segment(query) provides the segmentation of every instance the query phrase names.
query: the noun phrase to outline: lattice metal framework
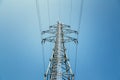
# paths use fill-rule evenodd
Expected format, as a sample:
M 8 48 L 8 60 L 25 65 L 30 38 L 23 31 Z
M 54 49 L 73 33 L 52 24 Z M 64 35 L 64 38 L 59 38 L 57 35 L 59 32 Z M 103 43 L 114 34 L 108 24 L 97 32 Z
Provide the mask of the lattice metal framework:
M 78 34 L 78 32 L 74 30 L 72 30 L 71 31 L 70 26 L 63 24 L 58 22 L 57 24 L 49 27 L 49 30 L 43 31 L 42 30 L 42 35 L 46 33 L 53 35 L 42 39 L 42 43 L 45 43 L 46 41 L 55 43 L 53 50 L 53 53 L 51 58 L 50 59 L 49 65 L 47 70 L 44 76 L 44 80 L 74 80 L 74 75 L 71 69 L 68 57 L 67 58 L 66 52 L 65 43 L 68 42 L 74 41 L 77 45 L 78 41 L 76 38 L 75 38 L 68 36 L 68 35 L 72 33 L 74 34 Z

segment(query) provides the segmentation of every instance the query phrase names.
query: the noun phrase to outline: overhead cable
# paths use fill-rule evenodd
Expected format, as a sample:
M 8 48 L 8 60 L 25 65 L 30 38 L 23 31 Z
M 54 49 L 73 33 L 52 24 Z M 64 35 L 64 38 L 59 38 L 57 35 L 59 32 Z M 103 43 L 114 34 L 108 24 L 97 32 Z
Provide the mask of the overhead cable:
M 81 0 L 80 11 L 79 15 L 80 13 L 79 17 L 78 30 L 78 34 L 80 32 L 81 20 L 82 19 L 83 7 L 84 0 Z M 76 75 L 77 61 L 78 51 L 78 44 L 76 44 L 76 48 L 75 61 L 75 71 L 74 69 L 75 73 L 74 74 Z M 77 41 L 79 39 L 79 35 L 77 35 Z M 75 76 L 75 78 L 76 78 L 76 77 Z
M 48 11 L 48 15 L 49 27 L 50 25 L 50 11 L 49 0 L 47 0 L 47 5 Z
M 41 19 L 40 12 L 40 8 L 38 0 L 36 0 L 36 4 L 34 5 L 36 5 L 37 15 L 39 26 L 39 28 L 41 39 L 42 42 L 42 38 L 41 31 L 42 33 L 41 23 Z M 42 45 L 42 53 L 43 63 L 44 73 L 45 71 L 45 61 L 44 48 L 43 43 Z

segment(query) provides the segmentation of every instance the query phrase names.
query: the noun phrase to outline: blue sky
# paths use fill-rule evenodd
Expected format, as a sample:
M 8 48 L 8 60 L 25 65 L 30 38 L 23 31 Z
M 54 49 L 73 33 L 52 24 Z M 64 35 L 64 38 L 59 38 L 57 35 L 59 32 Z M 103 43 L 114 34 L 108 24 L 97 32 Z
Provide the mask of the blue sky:
M 77 65 L 76 80 L 120 80 L 120 0 L 84 0 L 83 12 L 80 31 L 79 37 L 78 54 Z M 35 0 L 0 0 L 0 80 L 43 80 L 44 69 L 43 65 L 41 49 L 41 42 L 39 28 L 38 21 L 35 4 Z M 70 24 L 71 25 L 72 29 L 76 30 L 78 26 L 80 3 L 81 0 L 73 0 L 73 7 L 71 15 L 72 15 L 71 20 L 71 24 L 70 21 L 70 0 L 62 0 L 60 1 L 61 5 L 61 16 L 60 21 L 66 24 Z M 39 0 L 41 14 L 41 18 L 42 30 L 47 30 L 49 25 L 48 15 L 47 0 Z M 58 20 L 59 10 L 58 12 L 59 0 L 49 0 L 50 2 L 50 23 L 51 25 L 55 24 Z M 70 62 L 74 73 L 75 46 L 75 43 L 71 43 L 69 48 L 68 46 L 69 53 L 67 53 L 70 59 Z M 52 52 L 51 49 L 52 49 L 51 45 L 53 46 L 53 45 L 48 43 L 46 44 L 45 45 L 45 66 L 45 70 L 47 69 L 48 61 L 50 56 Z

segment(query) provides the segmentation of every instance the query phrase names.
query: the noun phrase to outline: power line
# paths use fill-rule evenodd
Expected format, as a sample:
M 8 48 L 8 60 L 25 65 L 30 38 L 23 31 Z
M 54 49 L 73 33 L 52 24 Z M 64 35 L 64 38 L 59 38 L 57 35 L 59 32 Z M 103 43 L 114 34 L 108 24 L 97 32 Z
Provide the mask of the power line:
M 39 21 L 39 26 L 40 32 L 41 34 L 41 20 L 40 11 L 39 7 L 38 0 L 36 0 L 37 16 Z M 81 20 L 83 8 L 83 2 L 84 0 L 81 1 L 80 13 L 79 17 L 79 21 L 78 25 L 79 25 L 78 29 L 78 33 L 80 30 Z M 77 60 L 77 56 L 78 52 L 77 54 L 78 50 L 78 45 L 76 45 L 76 49 L 75 58 L 75 71 L 74 69 L 76 75 Z M 44 51 L 44 47 L 42 43 L 42 51 L 43 59 L 44 73 L 45 71 L 45 60 Z M 49 24 L 50 26 L 50 14 L 49 5 L 49 1 L 47 0 L 48 12 Z M 59 1 L 59 10 L 58 8 L 59 12 L 59 21 L 61 17 L 61 4 L 60 0 Z M 71 24 L 71 20 L 72 14 L 71 16 L 72 10 L 72 0 L 71 0 L 71 4 L 70 15 L 70 22 Z M 41 41 L 42 39 L 42 34 L 41 36 Z M 77 34 L 77 38 L 78 40 L 78 36 Z
M 70 8 L 69 19 L 68 17 L 69 20 L 68 21 L 70 26 L 72 26 L 71 22 L 72 14 L 72 0 L 70 0 Z M 69 49 L 70 51 L 70 44 L 68 44 L 68 57 L 71 57 L 69 56 L 70 52 Z
M 81 19 L 82 19 L 83 7 L 84 0 L 81 0 L 80 11 L 79 20 L 78 27 L 79 25 L 78 30 L 78 34 L 80 31 Z M 75 59 L 75 73 L 74 74 L 76 75 L 77 61 L 78 51 L 78 44 L 76 44 L 76 48 Z M 79 37 L 77 34 L 77 39 L 78 41 Z M 76 78 L 76 77 L 75 76 L 75 78 Z
M 78 44 L 76 44 L 76 48 L 75 55 L 75 65 L 74 76 L 75 74 L 74 80 L 76 78 L 76 74 L 77 62 L 78 50 Z
M 49 4 L 49 0 L 47 0 L 47 2 L 48 14 L 49 25 L 50 27 L 50 13 Z
M 70 24 L 71 24 L 72 12 L 72 0 L 70 2 L 70 17 L 69 15 L 70 19 Z
M 38 0 L 36 0 L 36 4 L 34 5 L 36 5 L 37 15 L 39 26 L 39 30 L 41 35 L 42 30 L 41 32 L 41 19 L 39 6 Z M 45 71 L 45 60 L 44 51 L 44 47 L 42 43 L 42 51 L 43 61 L 44 73 Z M 41 41 L 42 39 L 42 34 L 41 36 Z
M 59 10 L 58 12 L 59 16 L 59 22 L 61 19 L 61 0 L 59 0 L 59 4 L 58 9 L 59 7 L 58 11 Z
M 80 12 L 78 25 L 79 26 L 78 29 L 78 33 L 80 29 L 80 28 L 82 15 L 83 11 L 83 6 L 84 0 L 81 0 Z

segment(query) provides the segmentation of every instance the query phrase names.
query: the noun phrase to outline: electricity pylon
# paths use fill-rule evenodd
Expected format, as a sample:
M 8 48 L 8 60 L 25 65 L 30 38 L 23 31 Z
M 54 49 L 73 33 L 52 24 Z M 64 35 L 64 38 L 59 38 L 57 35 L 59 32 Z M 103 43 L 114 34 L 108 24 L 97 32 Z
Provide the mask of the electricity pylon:
M 68 42 L 74 41 L 77 45 L 78 41 L 76 38 L 74 38 L 66 35 L 68 35 L 72 33 L 78 34 L 78 32 L 70 29 L 70 26 L 63 24 L 58 22 L 57 24 L 49 27 L 49 30 L 45 31 L 42 31 L 42 35 L 43 34 L 47 33 L 53 35 L 42 39 L 42 43 L 45 43 L 46 41 L 51 42 L 55 43 L 54 44 L 53 53 L 51 58 L 50 59 L 49 65 L 47 70 L 44 76 L 44 80 L 74 80 L 74 75 L 70 66 L 69 60 L 66 54 L 66 52 L 65 43 Z

